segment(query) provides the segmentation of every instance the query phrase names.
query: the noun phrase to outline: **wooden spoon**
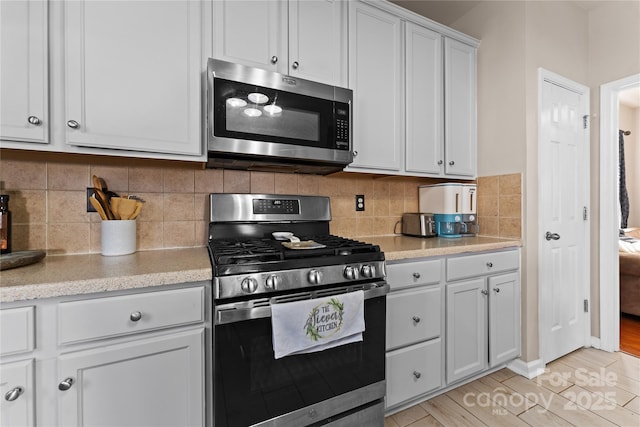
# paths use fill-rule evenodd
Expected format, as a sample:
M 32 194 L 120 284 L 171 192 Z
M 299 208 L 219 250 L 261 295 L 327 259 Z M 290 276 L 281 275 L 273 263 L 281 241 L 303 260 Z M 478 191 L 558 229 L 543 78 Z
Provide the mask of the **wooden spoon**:
M 106 215 L 107 219 L 112 220 L 116 219 L 111 210 L 109 202 L 106 196 L 103 191 L 97 188 L 94 188 L 94 193 L 97 199 L 100 203 Z
M 91 204 L 96 210 L 104 221 L 108 219 L 106 214 L 101 204 L 96 198 L 94 193 L 89 199 Z
M 118 211 L 120 218 L 124 220 L 131 219 L 131 217 L 134 213 L 136 209 L 138 203 L 135 199 L 121 198 L 118 205 Z

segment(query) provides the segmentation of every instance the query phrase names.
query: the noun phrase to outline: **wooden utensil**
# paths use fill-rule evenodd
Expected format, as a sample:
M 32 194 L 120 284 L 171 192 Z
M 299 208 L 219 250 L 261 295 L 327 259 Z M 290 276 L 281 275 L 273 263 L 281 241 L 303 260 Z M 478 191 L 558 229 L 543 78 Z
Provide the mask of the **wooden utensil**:
M 94 193 L 89 199 L 91 204 L 96 210 L 104 221 L 108 219 L 106 214 L 101 204 L 96 198 Z
M 136 209 L 137 203 L 140 203 L 133 199 L 124 198 L 120 198 L 118 205 L 118 211 L 120 218 L 124 220 L 131 219 L 131 217 L 134 213 Z
M 115 218 L 110 208 L 110 205 L 108 200 L 106 196 L 103 191 L 99 189 L 94 187 L 94 193 L 96 197 L 96 198 L 100 203 L 103 209 L 108 220 L 114 220 Z
M 121 199 L 120 197 L 110 197 L 109 200 L 111 210 L 116 220 L 118 220 L 122 219 L 120 215 L 119 208 L 120 203 Z
M 133 220 L 137 218 L 141 211 L 141 210 L 143 203 L 139 201 L 136 201 L 136 207 L 129 219 Z

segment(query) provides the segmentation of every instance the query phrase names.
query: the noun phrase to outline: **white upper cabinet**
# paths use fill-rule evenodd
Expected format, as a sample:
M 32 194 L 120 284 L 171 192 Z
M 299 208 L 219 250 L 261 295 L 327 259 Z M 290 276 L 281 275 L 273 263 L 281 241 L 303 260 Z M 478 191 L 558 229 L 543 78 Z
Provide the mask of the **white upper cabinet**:
M 347 3 L 341 0 L 293 0 L 266 1 L 220 0 L 214 2 L 214 56 L 219 59 L 264 69 L 324 83 L 340 86 L 347 86 Z
M 402 108 L 402 58 L 401 45 L 402 23 L 400 18 L 385 11 L 360 2 L 351 2 L 349 30 L 349 75 L 350 87 L 354 90 L 353 129 L 353 139 L 354 161 L 347 170 L 354 168 L 373 169 L 383 171 L 400 171 L 403 139 Z
M 444 80 L 445 84 L 445 172 L 446 176 L 457 176 L 473 178 L 476 176 L 477 149 L 476 122 L 476 48 L 449 38 L 445 38 L 444 48 L 445 54 Z
M 65 108 L 66 144 L 78 146 L 200 156 L 204 150 L 201 135 L 201 70 L 204 62 L 202 44 L 202 3 L 198 1 L 155 1 L 133 2 L 95 1 L 70 1 L 65 3 L 64 47 L 65 61 Z
M 46 1 L 35 0 L 31 1 L 0 1 L 0 139 L 6 140 L 41 143 L 49 143 L 48 78 L 48 64 L 47 60 L 48 48 L 48 5 Z
M 406 81 L 405 105 L 406 117 L 406 140 L 405 171 L 410 172 L 432 174 L 441 174 L 444 169 L 443 162 L 443 99 L 442 76 L 443 69 L 442 48 L 442 36 L 438 33 L 407 21 L 405 31 L 405 41 L 406 63 L 405 69 Z
M 476 174 L 476 40 L 385 1 L 375 0 L 360 0 L 351 2 L 349 33 L 349 62 L 350 84 L 354 92 L 354 149 L 358 154 L 350 168 L 356 171 L 415 176 L 472 179 Z

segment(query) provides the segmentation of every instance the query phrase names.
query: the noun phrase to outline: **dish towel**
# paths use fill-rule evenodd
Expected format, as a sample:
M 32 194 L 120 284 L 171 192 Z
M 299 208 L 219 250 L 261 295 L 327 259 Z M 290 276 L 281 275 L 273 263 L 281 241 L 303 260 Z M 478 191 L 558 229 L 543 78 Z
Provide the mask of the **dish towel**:
M 276 359 L 289 355 L 315 352 L 354 342 L 362 341 L 362 333 L 365 329 L 364 314 L 364 291 L 357 291 L 344 294 L 340 294 L 329 297 L 285 303 L 271 304 L 273 345 Z

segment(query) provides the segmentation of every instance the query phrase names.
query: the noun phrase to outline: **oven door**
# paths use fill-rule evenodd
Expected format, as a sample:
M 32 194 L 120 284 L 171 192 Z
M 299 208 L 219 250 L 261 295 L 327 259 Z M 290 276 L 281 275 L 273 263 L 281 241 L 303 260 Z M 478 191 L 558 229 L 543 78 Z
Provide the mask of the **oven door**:
M 386 292 L 388 288 L 386 283 L 375 289 L 365 292 L 365 330 L 362 341 L 312 353 L 287 356 L 280 359 L 274 359 L 270 310 L 269 306 L 230 310 L 224 306 L 216 306 L 216 324 L 214 330 L 214 417 L 216 427 L 261 425 L 300 426 L 312 424 L 322 421 L 338 419 L 342 416 L 351 417 L 360 410 L 369 411 L 373 408 L 383 408 L 381 402 L 385 393 L 385 344 Z M 383 411 L 378 410 L 379 422 L 383 423 Z

